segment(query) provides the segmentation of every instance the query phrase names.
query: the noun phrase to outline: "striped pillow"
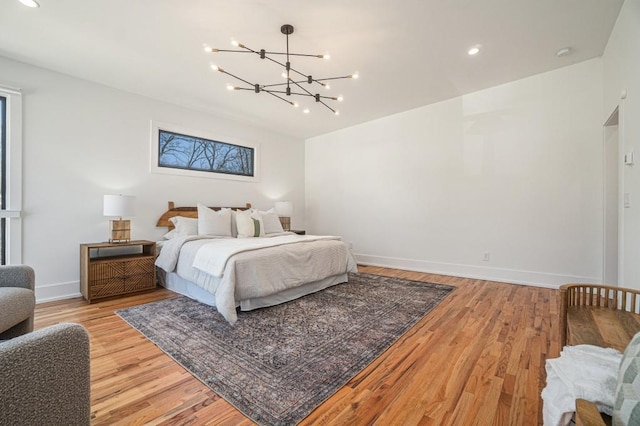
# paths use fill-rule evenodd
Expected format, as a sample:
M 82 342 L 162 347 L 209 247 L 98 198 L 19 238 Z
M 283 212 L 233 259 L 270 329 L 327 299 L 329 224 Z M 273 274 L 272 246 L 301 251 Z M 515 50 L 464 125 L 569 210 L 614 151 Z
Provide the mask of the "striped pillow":
M 236 211 L 235 214 L 237 229 L 238 233 L 237 238 L 261 237 L 265 236 L 265 231 L 263 221 L 261 215 L 256 211 L 245 210 L 247 211 Z

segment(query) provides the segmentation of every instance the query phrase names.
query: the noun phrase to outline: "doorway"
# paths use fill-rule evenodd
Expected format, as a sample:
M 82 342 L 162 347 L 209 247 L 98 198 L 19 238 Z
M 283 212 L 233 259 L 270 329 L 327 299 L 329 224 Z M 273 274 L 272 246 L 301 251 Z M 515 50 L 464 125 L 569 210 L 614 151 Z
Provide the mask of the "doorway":
M 617 107 L 604 125 L 603 134 L 604 195 L 604 239 L 603 284 L 615 286 L 621 285 L 620 267 L 622 235 L 621 229 L 622 223 L 621 219 L 620 196 L 621 186 L 619 120 L 619 111 Z

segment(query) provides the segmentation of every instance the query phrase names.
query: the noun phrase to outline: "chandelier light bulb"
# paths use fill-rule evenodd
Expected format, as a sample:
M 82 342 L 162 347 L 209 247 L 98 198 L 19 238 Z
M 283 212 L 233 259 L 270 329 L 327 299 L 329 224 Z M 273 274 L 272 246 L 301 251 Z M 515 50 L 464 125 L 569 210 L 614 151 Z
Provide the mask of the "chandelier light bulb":
M 473 56 L 478 54 L 480 51 L 480 46 L 478 45 L 479 46 L 474 46 L 469 49 L 467 53 L 468 53 L 469 56 Z
M 337 101 L 342 102 L 344 98 L 343 99 L 343 95 L 342 97 L 341 95 L 337 97 Z
M 325 84 L 325 86 L 324 86 L 326 90 L 329 90 L 331 88 L 329 84 Z
M 303 111 L 304 114 L 309 114 L 310 112 L 311 111 L 307 108 L 306 107 Z
M 338 116 L 339 115 L 339 111 L 337 110 L 335 110 L 334 113 L 334 115 Z
M 210 65 L 210 66 L 213 71 L 219 71 L 220 69 L 217 65 L 213 64 Z
M 288 78 L 286 71 L 282 72 L 281 76 L 286 79 Z
M 322 58 L 326 60 L 329 60 L 330 59 L 330 55 L 329 54 L 326 54 L 322 55 Z
M 233 86 L 229 84 L 228 83 L 227 88 L 230 92 L 231 91 L 235 90 L 236 88 Z
M 359 78 L 359 74 L 358 73 L 354 73 L 351 77 L 353 79 L 357 79 Z
M 292 106 L 296 108 L 300 106 L 299 105 L 297 102 L 293 102 L 292 105 Z
M 239 47 L 240 45 L 240 43 L 236 40 L 232 40 L 231 43 L 234 47 Z
M 208 53 L 211 53 L 213 50 L 213 48 L 207 45 L 204 46 L 204 51 Z

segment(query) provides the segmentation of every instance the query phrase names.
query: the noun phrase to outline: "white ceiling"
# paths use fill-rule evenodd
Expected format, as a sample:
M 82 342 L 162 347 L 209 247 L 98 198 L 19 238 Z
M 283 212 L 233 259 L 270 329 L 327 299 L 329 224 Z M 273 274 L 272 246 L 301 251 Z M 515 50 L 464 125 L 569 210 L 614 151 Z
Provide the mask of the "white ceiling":
M 42 7 L 32 10 L 13 0 L 0 1 L 0 55 L 135 93 L 223 116 L 235 117 L 300 138 L 307 138 L 596 57 L 602 54 L 623 0 L 319 0 L 38 0 Z M 311 108 L 308 115 L 265 93 L 229 92 L 225 86 L 235 80 L 210 69 L 210 62 L 250 81 L 263 84 L 278 81 L 280 72 L 275 65 L 251 55 L 204 53 L 203 44 L 229 49 L 234 38 L 252 49 L 285 50 L 285 36 L 280 33 L 280 25 L 289 23 L 296 27 L 289 44 L 292 52 L 321 54 L 330 53 L 332 59 L 292 58 L 292 66 L 316 77 L 343 76 L 358 71 L 361 78 L 335 81 L 327 93 L 344 95 L 339 116 L 305 98 L 299 102 Z M 575 53 L 559 59 L 554 53 L 564 46 L 571 46 Z M 477 44 L 483 45 L 480 55 L 468 57 L 467 50 Z

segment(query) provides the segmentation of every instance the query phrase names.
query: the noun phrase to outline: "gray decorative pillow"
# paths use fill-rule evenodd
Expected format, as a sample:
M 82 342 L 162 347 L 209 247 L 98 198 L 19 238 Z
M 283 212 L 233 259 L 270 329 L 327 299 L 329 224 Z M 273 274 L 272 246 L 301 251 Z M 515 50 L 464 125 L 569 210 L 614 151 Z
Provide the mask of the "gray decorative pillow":
M 623 426 L 640 425 L 640 333 L 637 333 L 632 339 L 626 349 L 622 358 L 618 375 L 618 381 L 616 391 L 616 397 L 612 421 L 613 426 Z

